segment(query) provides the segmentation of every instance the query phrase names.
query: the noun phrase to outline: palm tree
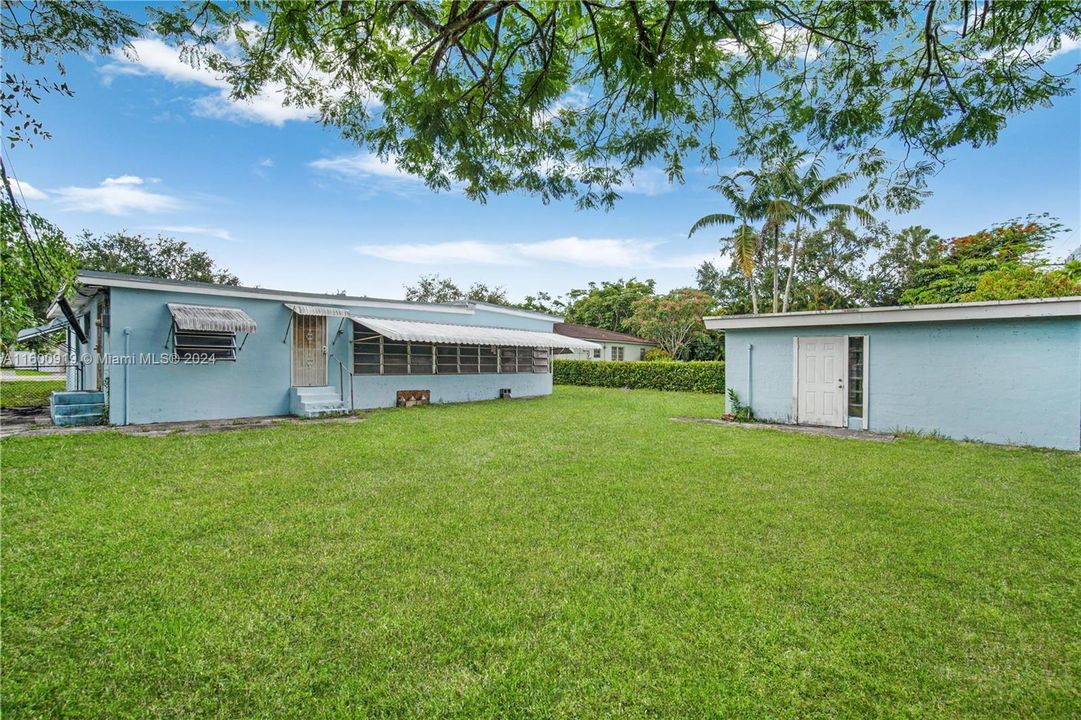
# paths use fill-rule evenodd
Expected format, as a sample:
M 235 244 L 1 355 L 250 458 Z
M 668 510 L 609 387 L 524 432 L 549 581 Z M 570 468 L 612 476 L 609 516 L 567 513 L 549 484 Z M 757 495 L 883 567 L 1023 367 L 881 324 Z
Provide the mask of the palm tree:
M 737 225 L 731 237 L 721 239 L 722 248 L 731 249 L 736 263 L 747 280 L 754 315 L 759 313 L 757 293 L 754 277 L 755 267 L 758 253 L 761 247 L 761 237 L 749 223 L 754 220 L 760 219 L 762 210 L 759 198 L 753 194 L 748 195 L 738 180 L 732 177 L 724 177 L 710 188 L 720 193 L 733 207 L 735 213 L 711 213 L 697 220 L 688 233 L 688 238 L 704 228 L 716 226 Z
M 867 210 L 857 205 L 829 202 L 829 198 L 854 180 L 856 175 L 849 173 L 840 173 L 825 178 L 821 177 L 822 157 L 816 156 L 801 175 L 798 171 L 798 165 L 789 168 L 786 184 L 792 217 L 797 221 L 790 254 L 781 312 L 788 312 L 801 238 L 801 226 L 804 220 L 813 227 L 817 224 L 817 219 L 822 216 L 837 217 L 855 216 L 864 227 L 868 226 L 875 220 Z
M 763 234 L 771 239 L 772 271 L 772 313 L 780 311 L 780 251 L 782 229 L 787 222 L 798 217 L 801 209 L 790 201 L 792 188 L 798 178 L 797 169 L 809 153 L 804 152 L 790 153 L 775 159 L 758 170 L 742 170 L 734 176 L 739 179 L 747 178 L 751 181 L 756 219 L 764 219 Z

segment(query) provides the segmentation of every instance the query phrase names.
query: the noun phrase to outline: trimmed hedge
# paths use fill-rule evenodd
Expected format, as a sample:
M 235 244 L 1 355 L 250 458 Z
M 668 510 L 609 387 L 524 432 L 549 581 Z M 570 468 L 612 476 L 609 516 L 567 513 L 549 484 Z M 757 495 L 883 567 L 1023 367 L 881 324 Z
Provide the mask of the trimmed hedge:
M 554 363 L 554 384 L 677 391 L 687 391 L 724 394 L 725 390 L 724 361 L 664 362 L 620 362 L 556 359 Z

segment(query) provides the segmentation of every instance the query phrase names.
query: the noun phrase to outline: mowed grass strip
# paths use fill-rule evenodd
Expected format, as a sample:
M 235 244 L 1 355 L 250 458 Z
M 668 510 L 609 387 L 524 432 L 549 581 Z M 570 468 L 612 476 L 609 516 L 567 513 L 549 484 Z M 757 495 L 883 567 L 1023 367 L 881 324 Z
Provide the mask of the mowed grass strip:
M 206 435 L 132 437 L 108 432 L 3 441 L 3 710 L 6 717 L 841 717 L 1066 717 L 1081 714 L 1081 649 L 1077 629 L 1081 598 L 1081 458 L 1075 454 L 915 439 L 878 443 L 670 422 L 672 415 L 720 415 L 718 396 L 562 387 L 550 398 L 373 412 L 361 423 L 304 425 Z

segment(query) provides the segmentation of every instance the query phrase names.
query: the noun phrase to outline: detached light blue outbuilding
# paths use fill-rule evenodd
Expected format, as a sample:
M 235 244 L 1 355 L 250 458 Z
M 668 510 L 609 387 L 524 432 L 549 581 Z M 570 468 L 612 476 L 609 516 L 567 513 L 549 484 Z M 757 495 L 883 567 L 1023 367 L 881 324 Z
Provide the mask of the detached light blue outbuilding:
M 356 409 L 546 395 L 552 393 L 551 355 L 556 351 L 597 349 L 598 344 L 553 333 L 553 324 L 562 318 L 480 302 L 428 303 L 271 290 L 83 271 L 76 277 L 75 299 L 56 304 L 49 315 L 69 317 L 79 327 L 68 329 L 72 360 L 66 392 L 53 394 L 52 411 L 56 423 L 71 424 L 99 421 L 104 412 L 111 425 L 285 415 L 311 416 Z
M 758 418 L 780 422 L 889 432 L 908 431 L 940 434 L 949 438 L 1081 450 L 1081 297 L 1057 298 L 705 318 L 706 328 L 725 331 L 726 383 Z

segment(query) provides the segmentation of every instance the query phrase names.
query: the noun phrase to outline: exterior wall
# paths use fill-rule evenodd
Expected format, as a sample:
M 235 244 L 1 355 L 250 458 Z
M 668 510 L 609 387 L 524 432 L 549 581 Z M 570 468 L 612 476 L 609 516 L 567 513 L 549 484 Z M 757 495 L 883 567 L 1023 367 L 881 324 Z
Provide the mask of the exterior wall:
M 201 365 L 136 363 L 111 366 L 107 399 L 111 424 L 125 424 L 283 415 L 288 414 L 291 383 L 291 312 L 280 299 L 235 297 L 114 287 L 110 289 L 111 317 L 110 354 L 130 356 L 171 354 L 170 330 L 173 322 L 166 304 L 171 302 L 239 307 L 255 320 L 259 331 L 248 336 L 235 361 Z M 431 388 L 433 403 L 497 398 L 499 389 L 510 387 L 514 397 L 551 394 L 551 374 L 522 374 L 463 376 L 358 376 L 353 379 L 353 396 L 357 408 L 393 406 L 396 390 Z M 344 306 L 352 315 L 498 327 L 552 332 L 552 321 L 505 314 L 479 307 L 472 314 L 435 310 Z M 347 318 L 327 317 L 328 383 L 349 401 L 348 373 L 352 360 L 352 322 Z
M 612 348 L 621 347 L 624 349 L 624 361 L 640 361 L 643 351 L 656 346 L 644 344 L 604 342 L 593 340 L 604 347 L 600 358 L 593 357 L 593 352 L 580 350 L 572 353 L 559 355 L 558 357 L 564 359 L 587 360 L 603 360 L 610 361 L 612 358 Z
M 1016 443 L 1076 450 L 1081 449 L 1081 317 L 1035 319 L 730 330 L 726 332 L 726 384 L 739 394 L 741 401 L 750 404 L 756 417 L 784 422 L 793 421 L 793 337 L 859 335 L 869 337 L 866 362 L 866 413 L 870 431 L 936 432 L 952 438 L 1001 443 Z

